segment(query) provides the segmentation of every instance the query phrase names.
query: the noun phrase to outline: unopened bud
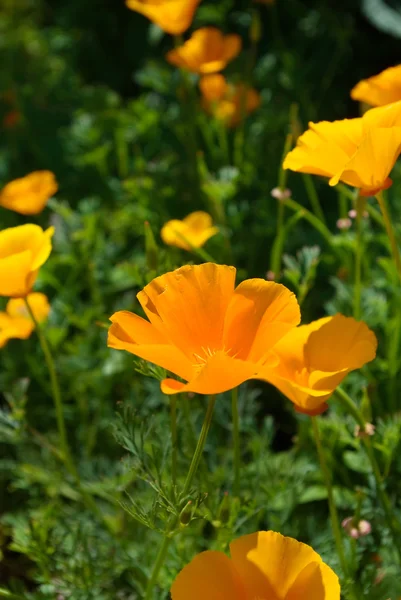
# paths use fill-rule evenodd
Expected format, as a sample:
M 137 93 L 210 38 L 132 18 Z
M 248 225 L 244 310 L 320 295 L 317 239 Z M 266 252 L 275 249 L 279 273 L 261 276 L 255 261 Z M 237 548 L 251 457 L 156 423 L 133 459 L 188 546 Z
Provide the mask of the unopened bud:
M 336 224 L 338 229 L 342 230 L 346 230 L 350 228 L 352 226 L 352 222 L 350 218 L 342 218 L 338 219 Z
M 179 517 L 179 520 L 182 525 L 187 525 L 191 520 L 193 512 L 192 507 L 192 502 L 191 500 L 187 502 L 187 503 L 182 510 Z
M 356 522 L 354 517 L 348 517 L 342 521 L 342 526 L 349 536 L 354 539 L 358 539 L 367 535 L 371 534 L 371 524 L 366 520 L 361 520 L 358 522 Z
M 269 281 L 274 281 L 275 277 L 275 275 L 274 271 L 270 270 L 268 270 L 266 274 L 266 279 Z
M 361 428 L 359 425 L 356 425 L 354 431 L 354 436 L 358 438 L 362 438 L 370 436 L 373 436 L 375 432 L 375 426 L 371 423 L 366 423 L 363 430 Z
M 220 522 L 224 524 L 225 522 L 226 524 L 229 519 L 230 515 L 229 496 L 228 492 L 225 492 L 219 509 L 219 518 Z
M 290 198 L 292 194 L 291 190 L 287 188 L 282 188 L 276 187 L 271 190 L 271 196 L 276 199 L 280 201 L 284 201 Z

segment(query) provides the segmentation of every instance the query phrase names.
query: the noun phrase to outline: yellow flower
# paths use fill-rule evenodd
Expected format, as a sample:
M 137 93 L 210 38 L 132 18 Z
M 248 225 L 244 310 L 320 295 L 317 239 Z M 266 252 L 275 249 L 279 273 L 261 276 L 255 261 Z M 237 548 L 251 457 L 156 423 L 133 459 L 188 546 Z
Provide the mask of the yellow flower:
M 199 83 L 202 96 L 202 103 L 205 110 L 216 118 L 225 122 L 228 126 L 235 127 L 249 114 L 255 110 L 260 104 L 260 96 L 257 91 L 242 84 L 229 84 L 223 76 L 218 74 L 204 76 Z
M 137 12 L 141 13 L 166 32 L 175 35 L 180 35 L 186 31 L 191 25 L 195 12 L 201 0 L 126 0 L 126 4 L 128 8 Z
M 169 62 L 175 66 L 184 68 L 195 73 L 204 74 L 215 73 L 224 69 L 228 63 L 238 55 L 241 49 L 242 43 L 240 36 L 235 34 L 223 35 L 221 31 L 213 27 L 205 27 L 194 32 L 190 38 L 182 46 L 167 53 L 166 57 Z
M 311 415 L 321 413 L 327 408 L 326 401 L 349 372 L 361 367 L 375 358 L 377 346 L 377 340 L 374 334 L 365 323 L 338 314 L 293 329 L 276 344 L 273 350 L 279 361 L 271 370 L 266 378 L 294 403 L 297 410 Z
M 0 348 L 4 346 L 9 340 L 14 338 L 23 339 L 29 338 L 35 327 L 34 323 L 30 316 L 24 301 L 22 298 L 16 298 L 8 301 L 5 312 L 0 312 Z M 41 293 L 31 293 L 26 298 L 28 302 L 37 322 L 41 323 L 47 318 L 50 308 L 47 297 Z
M 25 215 L 31 215 L 40 213 L 44 208 L 49 198 L 57 192 L 58 186 L 54 174 L 49 171 L 35 171 L 24 177 L 14 180 L 7 184 L 0 192 L 0 206 Z
M 218 232 L 218 228 L 213 225 L 211 216 L 207 213 L 202 211 L 198 211 L 190 214 L 182 220 L 170 220 L 164 225 L 161 231 L 161 237 L 166 244 L 178 247 L 189 251 L 193 248 L 201 248 L 206 242 L 210 238 Z
M 112 324 L 109 330 L 108 347 L 124 350 L 160 366 L 189 383 L 168 378 L 161 382 L 161 390 L 167 394 L 190 391 L 202 394 L 215 394 L 232 389 L 249 379 L 264 379 L 266 370 L 271 364 L 271 350 L 280 339 L 300 321 L 300 309 L 294 294 L 282 285 L 260 279 L 250 279 L 241 283 L 235 288 L 235 268 L 209 263 L 199 265 L 188 265 L 156 278 L 141 291 L 137 297 L 149 321 L 127 311 L 116 312 L 111 318 Z M 278 360 L 273 356 L 273 364 Z
M 230 545 L 231 558 L 219 551 L 206 551 L 199 554 L 180 572 L 173 583 L 171 590 L 172 600 L 297 600 L 301 599 L 314 600 L 340 600 L 340 586 L 337 576 L 311 547 L 296 540 L 272 531 L 261 531 L 237 538 Z
M 401 151 L 401 101 L 385 106 L 372 109 L 366 112 L 362 118 L 330 122 L 309 123 L 309 129 L 299 137 L 296 148 L 287 155 L 283 164 L 284 169 L 324 176 L 330 178 L 329 183 L 332 187 L 340 181 L 360 189 L 361 196 L 376 195 L 380 190 L 388 188 L 392 183 L 389 175 Z
M 351 90 L 351 97 L 355 100 L 364 102 L 372 106 L 381 106 L 401 100 L 401 65 L 388 68 L 376 75 L 361 81 Z
M 39 226 L 32 224 L 27 224 L 0 231 L 0 296 L 23 297 L 30 292 L 35 281 L 40 267 L 45 263 L 51 252 L 51 238 L 55 229 L 51 227 L 45 231 Z

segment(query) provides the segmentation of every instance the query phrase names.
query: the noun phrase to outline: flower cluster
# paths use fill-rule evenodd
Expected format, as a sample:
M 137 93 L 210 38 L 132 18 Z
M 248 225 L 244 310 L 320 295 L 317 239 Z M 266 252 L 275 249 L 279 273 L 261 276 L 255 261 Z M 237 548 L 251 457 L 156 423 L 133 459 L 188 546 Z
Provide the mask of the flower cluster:
M 364 323 L 339 315 L 320 319 L 308 325 L 300 325 L 300 310 L 296 297 L 283 285 L 260 279 L 248 279 L 235 287 L 236 268 L 210 263 L 182 267 L 155 279 L 140 292 L 137 297 L 149 321 L 131 312 L 121 311 L 112 315 L 108 341 L 110 347 L 127 351 L 166 369 L 185 381 L 169 378 L 162 380 L 161 388 L 164 393 L 196 392 L 202 394 L 218 394 L 234 388 L 249 379 L 259 379 L 274 384 L 301 412 L 316 414 L 326 409 L 326 401 L 349 372 L 374 359 L 377 343 L 375 336 Z
M 236 34 L 225 35 L 218 29 L 214 27 L 204 27 L 195 31 L 188 40 L 167 53 L 166 58 L 170 64 L 201 76 L 199 85 L 202 96 L 202 105 L 206 112 L 212 115 L 229 127 L 235 127 L 260 105 L 260 96 L 258 92 L 243 82 L 233 84 L 227 81 L 225 77 L 220 73 L 230 62 L 238 56 L 242 48 L 242 41 L 240 36 Z M 127 7 L 144 15 L 166 32 L 175 35 L 181 35 L 190 27 L 200 0 L 126 0 Z

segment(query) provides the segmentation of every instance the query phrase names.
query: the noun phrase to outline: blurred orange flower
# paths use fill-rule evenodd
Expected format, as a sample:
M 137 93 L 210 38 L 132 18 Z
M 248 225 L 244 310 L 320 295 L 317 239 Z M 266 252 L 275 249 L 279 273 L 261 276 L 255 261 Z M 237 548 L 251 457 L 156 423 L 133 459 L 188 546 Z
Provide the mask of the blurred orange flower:
M 201 248 L 206 242 L 210 238 L 215 235 L 219 231 L 217 227 L 213 226 L 212 218 L 208 213 L 201 211 L 197 211 L 188 215 L 182 220 L 170 220 L 164 225 L 161 231 L 161 237 L 166 244 L 178 247 L 189 251 L 195 248 Z
M 195 73 L 204 74 L 215 73 L 224 69 L 228 63 L 238 55 L 241 49 L 242 43 L 241 36 L 234 34 L 224 35 L 219 29 L 212 27 L 205 27 L 194 32 L 190 38 L 181 46 L 168 52 L 166 56 L 168 62 L 178 67 L 184 68 Z
M 376 75 L 361 81 L 351 90 L 351 97 L 355 100 L 364 102 L 372 106 L 383 106 L 401 100 L 401 65 L 388 68 Z
M 55 229 L 51 227 L 45 231 L 39 226 L 32 224 L 27 224 L 0 231 L 0 296 L 23 297 L 30 292 L 35 281 L 40 267 L 45 263 L 50 254 L 52 246 L 51 239 Z
M 58 186 L 54 174 L 49 171 L 35 171 L 24 177 L 16 179 L 7 184 L 0 192 L 0 206 L 25 215 L 31 215 L 40 213 L 44 208 L 49 198 L 57 192 Z
M 180 572 L 173 583 L 171 590 L 172 600 L 218 600 L 278 599 L 289 600 L 305 599 L 322 600 L 340 600 L 340 587 L 338 577 L 322 560 L 320 556 L 309 546 L 293 539 L 272 531 L 260 531 L 235 539 L 230 545 L 231 558 L 219 551 L 206 551 L 199 554 Z
M 128 8 L 137 12 L 141 13 L 166 32 L 173 35 L 180 35 L 186 31 L 191 25 L 195 12 L 201 0 L 126 0 L 126 4 Z
M 234 127 L 240 123 L 246 115 L 257 109 L 260 104 L 260 96 L 257 91 L 242 84 L 229 84 L 226 80 L 223 75 L 217 74 L 204 76 L 201 80 L 199 84 L 203 99 L 202 103 L 205 110 L 216 118 L 223 121 L 229 126 Z
M 271 351 L 277 342 L 300 321 L 300 309 L 294 294 L 282 285 L 260 279 L 250 279 L 241 283 L 235 288 L 235 268 L 209 263 L 199 265 L 188 265 L 156 278 L 139 293 L 137 297 L 149 321 L 127 311 L 116 312 L 111 318 L 112 324 L 109 330 L 108 347 L 124 350 L 160 366 L 189 382 L 183 382 L 168 378 L 160 382 L 163 393 L 170 394 L 188 391 L 204 394 L 215 394 L 229 390 L 250 379 L 263 379 L 266 368 L 278 361 L 275 356 L 271 364 Z
M 22 118 L 22 117 L 21 113 L 17 110 L 12 110 L 5 114 L 5 115 L 3 119 L 3 124 L 4 128 L 8 129 L 12 129 L 17 126 L 20 122 Z
M 8 301 L 5 312 L 0 312 L 0 348 L 4 346 L 12 338 L 25 339 L 29 338 L 35 327 L 34 323 L 30 316 L 24 301 L 22 298 L 16 298 Z M 37 322 L 41 323 L 47 318 L 50 308 L 47 297 L 41 293 L 31 293 L 26 298 Z
M 364 196 L 374 195 L 392 185 L 389 175 L 401 151 L 401 101 L 395 103 L 367 111 L 362 118 L 330 122 L 309 123 L 309 129 L 298 138 L 297 145 L 286 157 L 283 164 L 284 169 L 330 177 L 329 183 L 332 187 L 340 181 L 360 189 L 360 194 Z
M 349 372 L 361 367 L 375 358 L 377 346 L 377 340 L 374 333 L 362 322 L 338 314 L 334 316 L 320 319 L 309 324 L 294 328 L 275 345 L 273 352 L 279 359 L 278 364 L 271 369 L 267 379 L 295 404 L 297 411 L 313 415 L 321 413 L 327 408 L 326 401 Z

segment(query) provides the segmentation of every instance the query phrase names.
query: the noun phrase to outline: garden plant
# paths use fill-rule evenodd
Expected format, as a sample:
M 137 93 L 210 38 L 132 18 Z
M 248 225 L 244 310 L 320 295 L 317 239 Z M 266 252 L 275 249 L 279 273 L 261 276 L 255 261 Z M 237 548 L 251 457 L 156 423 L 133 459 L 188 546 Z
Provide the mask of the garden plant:
M 12 600 L 399 600 L 401 596 L 401 107 L 401 11 L 383 0 L 340 1 L 322 0 L 112 0 L 5 0 L 0 9 L 0 379 L 0 597 Z

